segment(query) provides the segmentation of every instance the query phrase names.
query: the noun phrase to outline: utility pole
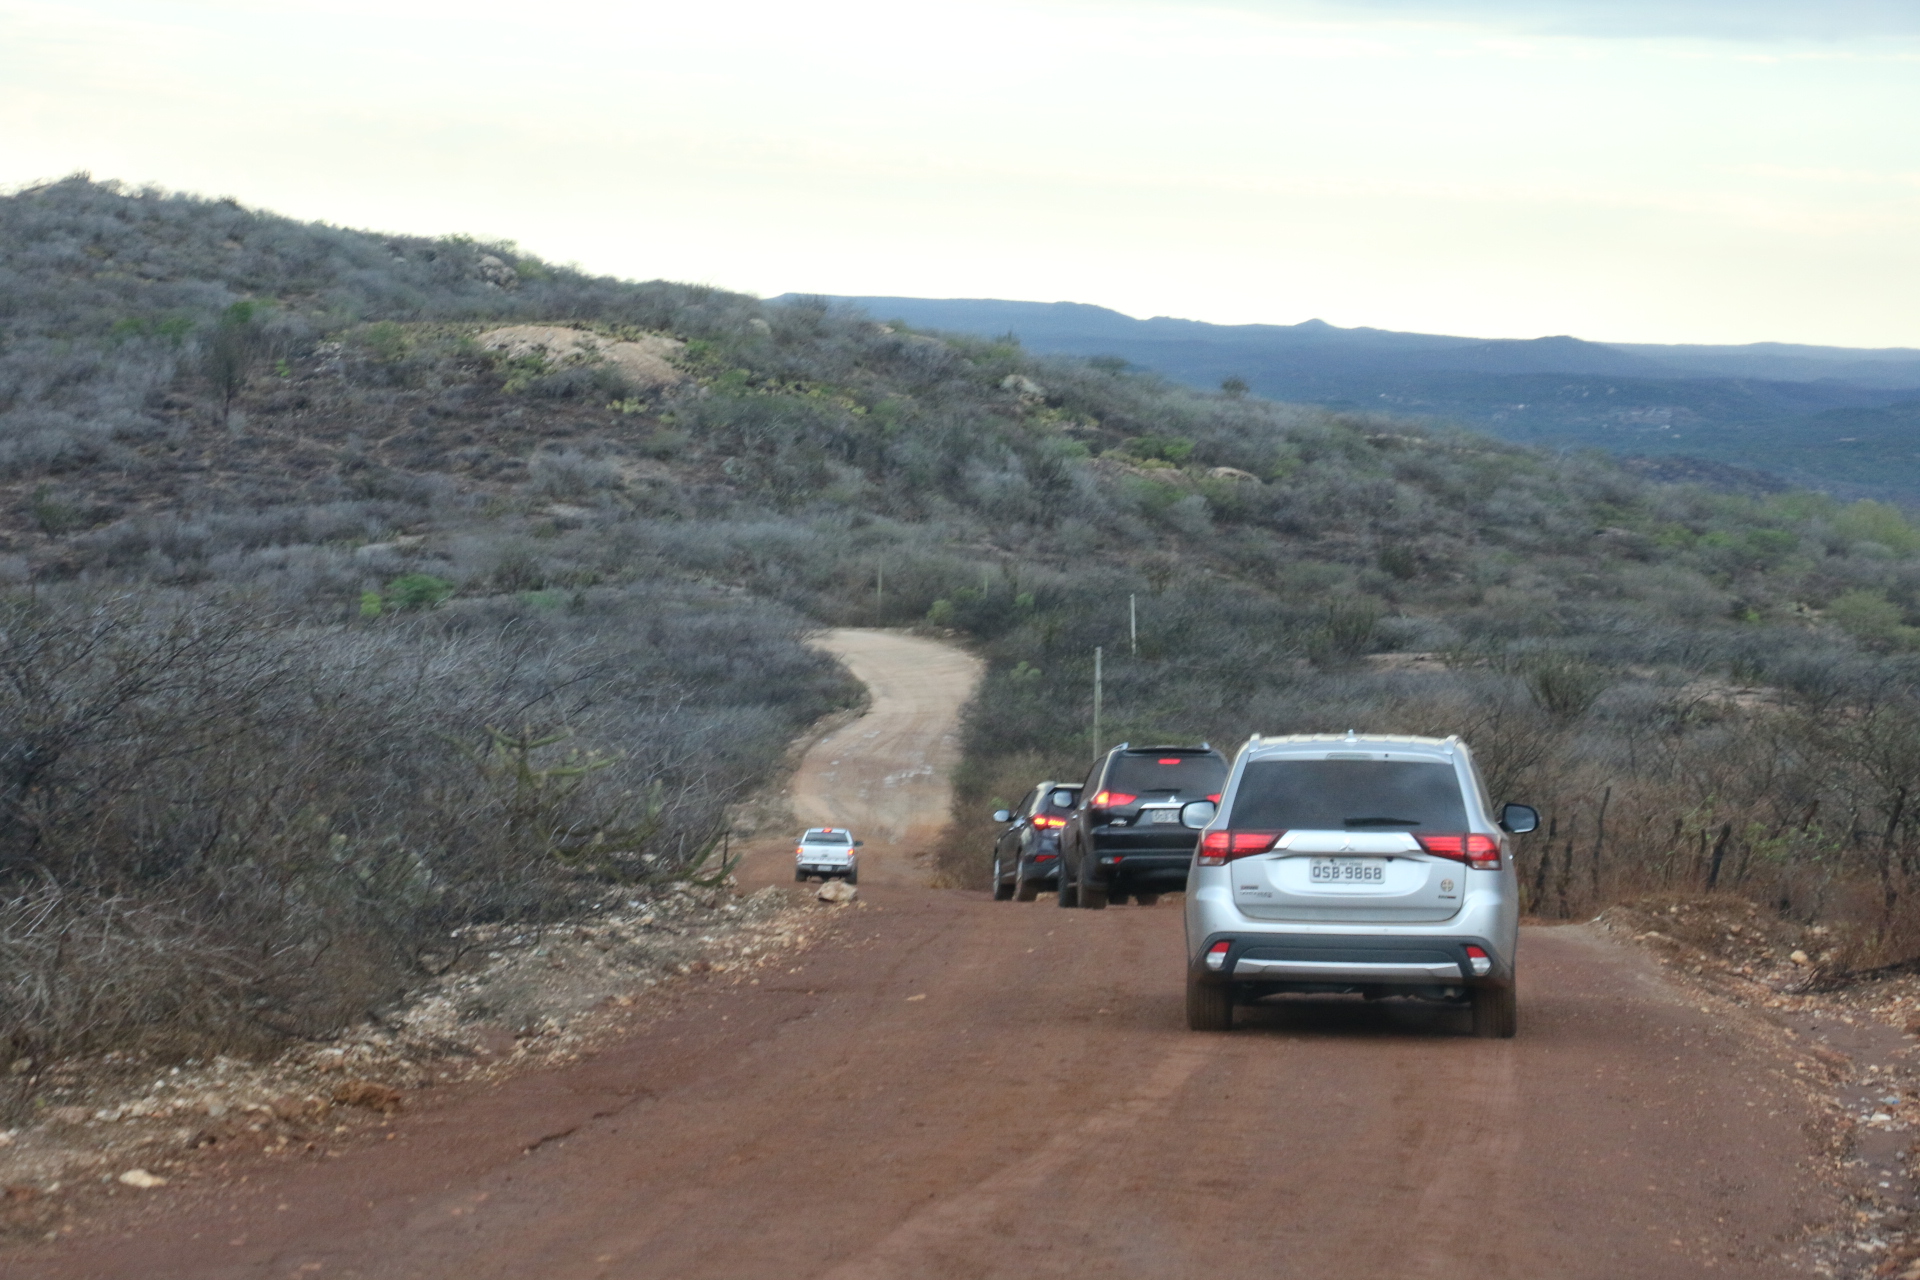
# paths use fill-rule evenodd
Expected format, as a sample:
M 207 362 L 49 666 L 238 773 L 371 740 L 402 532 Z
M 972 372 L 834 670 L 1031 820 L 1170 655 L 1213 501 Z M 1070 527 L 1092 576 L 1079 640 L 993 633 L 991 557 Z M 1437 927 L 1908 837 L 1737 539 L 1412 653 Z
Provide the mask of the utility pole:
M 1137 595 L 1130 593 L 1129 600 L 1130 624 L 1130 656 L 1137 656 Z
M 876 609 L 878 613 L 884 613 L 884 562 L 880 562 L 876 568 Z
M 1096 646 L 1094 653 L 1093 719 L 1093 756 L 1097 759 L 1100 753 L 1101 741 L 1100 725 L 1102 701 L 1102 647 Z

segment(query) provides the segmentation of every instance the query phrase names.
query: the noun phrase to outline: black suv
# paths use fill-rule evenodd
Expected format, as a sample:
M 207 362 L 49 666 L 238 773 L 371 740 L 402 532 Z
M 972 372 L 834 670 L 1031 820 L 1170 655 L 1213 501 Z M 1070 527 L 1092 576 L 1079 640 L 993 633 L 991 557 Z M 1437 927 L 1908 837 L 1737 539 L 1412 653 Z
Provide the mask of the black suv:
M 1048 782 L 1038 784 L 1014 811 L 1000 810 L 993 815 L 996 822 L 1009 823 L 996 840 L 992 881 L 995 900 L 1034 901 L 1043 887 L 1052 888 L 1057 880 L 1061 836 L 1081 789 L 1080 784 Z
M 1152 905 L 1161 891 L 1183 890 L 1199 833 L 1181 823 L 1181 807 L 1204 799 L 1217 803 L 1229 768 L 1223 755 L 1208 745 L 1135 747 L 1124 743 L 1111 750 L 1087 776 L 1078 807 L 1064 827 L 1058 893 L 1059 906 L 1098 909 L 1134 898 L 1142 905 Z

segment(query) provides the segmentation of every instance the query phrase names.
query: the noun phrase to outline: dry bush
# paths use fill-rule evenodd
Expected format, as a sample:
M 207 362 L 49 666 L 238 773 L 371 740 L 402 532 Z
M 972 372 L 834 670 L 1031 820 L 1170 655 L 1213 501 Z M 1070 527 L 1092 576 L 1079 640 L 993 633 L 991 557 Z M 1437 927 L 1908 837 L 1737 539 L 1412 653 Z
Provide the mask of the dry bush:
M 840 682 L 824 660 L 802 648 L 794 622 L 763 605 L 687 601 L 666 593 L 585 600 L 581 609 L 551 614 L 499 604 L 447 609 L 352 629 L 317 627 L 263 611 L 245 597 L 73 593 L 0 598 L 0 951 L 6 952 L 0 1042 L 30 1056 L 140 1041 L 198 1049 L 325 1033 L 392 1000 L 447 957 L 453 932 L 478 920 L 553 921 L 589 906 L 613 887 L 637 888 L 685 875 L 719 836 L 727 806 L 771 768 L 794 730 L 827 707 Z
M 575 501 L 592 497 L 596 492 L 621 487 L 622 481 L 618 467 L 607 459 L 590 457 L 576 450 L 544 450 L 534 454 L 528 463 L 530 483 L 536 492 L 554 499 Z
M 54 885 L 30 889 L 0 903 L 0 1050 L 12 1061 L 22 1057 L 42 1059 L 125 1045 L 173 1053 L 236 1047 L 236 1039 L 249 1042 L 249 1002 L 261 973 L 246 949 L 222 944 L 205 923 L 175 902 L 140 902 L 130 897 L 74 895 Z

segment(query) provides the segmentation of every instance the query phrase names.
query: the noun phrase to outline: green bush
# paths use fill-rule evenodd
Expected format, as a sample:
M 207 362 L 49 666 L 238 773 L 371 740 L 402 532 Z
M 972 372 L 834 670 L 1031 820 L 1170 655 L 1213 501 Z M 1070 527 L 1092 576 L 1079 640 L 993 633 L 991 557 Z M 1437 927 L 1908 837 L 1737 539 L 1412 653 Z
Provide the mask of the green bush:
M 1528 660 L 1521 666 L 1529 692 L 1537 705 L 1560 723 L 1570 722 L 1584 716 L 1610 684 L 1607 676 L 1587 661 L 1565 653 L 1547 653 Z
M 1863 499 L 1840 510 L 1832 519 L 1832 528 L 1849 541 L 1874 543 L 1885 547 L 1898 555 L 1911 555 L 1920 551 L 1920 529 L 1915 528 L 1898 509 L 1889 504 Z
M 1827 617 L 1848 634 L 1869 643 L 1912 648 L 1916 640 L 1920 640 L 1920 630 L 1905 625 L 1902 610 L 1881 591 L 1860 589 L 1843 593 L 1830 602 L 1826 610 Z
M 1123 451 L 1132 457 L 1143 460 L 1168 462 L 1177 465 L 1187 461 L 1195 449 L 1195 442 L 1188 438 L 1156 435 L 1144 435 L 1127 440 L 1122 447 Z
M 454 583 L 426 573 L 410 573 L 394 579 L 387 586 L 384 599 L 389 606 L 398 609 L 426 609 L 441 605 L 455 593 Z
M 412 345 L 407 329 L 395 321 L 381 321 L 368 326 L 359 333 L 359 341 L 373 359 L 383 364 L 393 364 L 405 358 Z

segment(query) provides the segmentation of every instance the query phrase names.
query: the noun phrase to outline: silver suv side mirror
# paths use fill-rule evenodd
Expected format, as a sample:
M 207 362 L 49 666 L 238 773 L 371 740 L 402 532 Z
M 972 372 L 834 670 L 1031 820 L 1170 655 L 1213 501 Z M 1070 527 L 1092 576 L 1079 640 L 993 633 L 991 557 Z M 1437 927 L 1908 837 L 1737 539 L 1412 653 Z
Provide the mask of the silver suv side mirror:
M 1192 829 L 1201 829 L 1212 823 L 1217 815 L 1217 807 L 1213 801 L 1197 801 L 1183 805 L 1180 812 L 1182 826 Z
M 1005 823 L 1011 821 L 1012 814 L 1007 809 L 998 809 L 993 812 L 992 817 L 993 821 L 1000 823 Z
M 1506 831 L 1512 834 L 1525 834 L 1536 830 L 1539 825 L 1539 817 L 1537 811 L 1529 806 L 1518 804 L 1507 804 L 1502 809 L 1499 821 L 1500 826 Z

